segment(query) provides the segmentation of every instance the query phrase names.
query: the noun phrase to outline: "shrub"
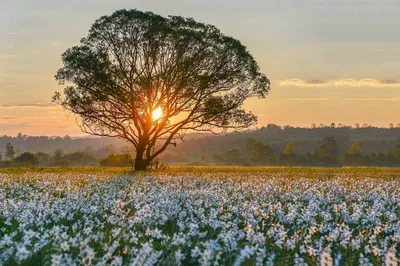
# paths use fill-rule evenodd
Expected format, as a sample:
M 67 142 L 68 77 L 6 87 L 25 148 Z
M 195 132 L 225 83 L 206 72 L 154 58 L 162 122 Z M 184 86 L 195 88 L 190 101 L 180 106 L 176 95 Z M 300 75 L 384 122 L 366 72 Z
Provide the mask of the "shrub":
M 18 164 L 28 165 L 32 165 L 33 166 L 38 164 L 39 162 L 39 161 L 35 154 L 29 152 L 25 152 L 23 153 L 14 159 L 14 163 L 15 162 Z
M 130 156 L 129 154 L 110 154 L 109 156 L 101 160 L 100 163 L 101 166 L 110 167 L 126 167 L 131 166 L 133 165 L 133 161 Z

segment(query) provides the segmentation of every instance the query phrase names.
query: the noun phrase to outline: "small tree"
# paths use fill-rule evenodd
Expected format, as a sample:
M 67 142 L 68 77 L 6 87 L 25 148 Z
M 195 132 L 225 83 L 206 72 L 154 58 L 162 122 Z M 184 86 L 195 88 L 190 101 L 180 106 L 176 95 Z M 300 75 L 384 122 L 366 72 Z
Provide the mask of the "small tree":
M 129 155 L 130 154 L 109 154 L 107 157 L 99 161 L 101 166 L 116 167 L 125 167 L 132 166 L 132 161 Z
M 42 152 L 38 152 L 37 154 L 36 152 L 36 156 L 38 159 L 39 165 L 45 166 L 43 165 L 49 165 L 50 163 L 50 156 L 46 153 Z
M 6 151 L 5 155 L 7 159 L 11 161 L 14 158 L 15 154 L 14 146 L 9 142 L 6 145 Z
M 227 165 L 236 165 L 240 163 L 240 154 L 238 150 L 234 149 L 229 151 L 225 153 L 224 154 L 225 160 Z
M 400 162 L 400 141 L 398 140 L 396 144 L 394 146 L 389 152 L 387 155 L 387 159 L 392 163 L 395 164 L 399 164 Z
M 58 71 L 56 78 L 61 84 L 65 84 L 64 97 L 59 93 L 55 93 L 54 100 L 80 117 L 80 126 L 83 132 L 95 135 L 124 138 L 136 148 L 135 170 L 143 170 L 171 144 L 176 145 L 176 141 L 181 139 L 186 130 L 217 132 L 232 129 L 246 128 L 256 123 L 256 116 L 241 109 L 243 102 L 250 97 L 265 97 L 271 85 L 265 75 L 261 73 L 255 60 L 239 41 L 223 34 L 215 27 L 197 22 L 192 19 L 176 16 L 164 17 L 148 12 L 142 12 L 135 10 L 120 10 L 109 16 L 100 17 L 93 25 L 87 37 L 82 39 L 80 45 L 67 50 L 62 57 L 64 66 Z
M 354 165 L 352 166 L 361 165 L 364 163 L 365 163 L 361 154 L 361 149 L 359 144 L 356 141 L 352 143 L 352 144 L 348 150 L 347 153 L 344 154 L 343 159 L 344 164 L 349 165 Z
M 251 152 L 255 143 L 258 142 L 253 138 L 247 138 L 245 146 L 247 152 Z
M 296 151 L 296 149 L 292 141 L 291 141 L 289 142 L 288 142 L 283 152 L 284 155 L 289 157 L 295 155 Z
M 38 158 L 35 155 L 35 154 L 29 152 L 26 152 L 22 153 L 17 157 L 14 160 L 15 162 L 20 163 L 25 163 L 31 165 L 37 165 L 39 162 Z
M 274 153 L 274 152 L 273 148 L 269 145 L 265 145 L 260 142 L 256 141 L 258 142 L 254 143 L 252 150 L 250 154 L 250 162 L 254 163 L 255 164 L 266 164 L 269 158 L 273 157 Z
M 333 137 L 324 137 L 322 141 L 321 145 L 319 145 L 313 155 L 313 158 L 326 164 L 333 165 L 338 165 L 340 164 L 339 157 L 339 150 L 337 142 L 335 138 Z
M 58 161 L 62 160 L 64 155 L 64 151 L 62 149 L 58 149 L 54 151 L 53 155 L 53 159 L 54 161 Z
M 356 140 L 351 146 L 348 151 L 348 154 L 352 156 L 357 156 L 361 155 L 361 150 L 360 146 Z
M 18 133 L 17 136 L 17 140 L 19 141 L 23 141 L 23 137 L 22 133 Z

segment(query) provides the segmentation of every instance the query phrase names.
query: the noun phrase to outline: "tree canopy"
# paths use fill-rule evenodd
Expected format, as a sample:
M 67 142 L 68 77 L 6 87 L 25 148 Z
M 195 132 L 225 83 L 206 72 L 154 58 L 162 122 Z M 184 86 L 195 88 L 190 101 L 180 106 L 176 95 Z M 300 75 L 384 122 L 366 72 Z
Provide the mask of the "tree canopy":
M 358 156 L 361 154 L 361 149 L 359 143 L 355 141 L 351 146 L 348 151 L 348 153 L 349 155 Z
M 287 156 L 291 156 L 295 155 L 296 151 L 296 149 L 292 141 L 289 141 L 285 148 L 283 152 L 283 154 Z
M 79 124 L 84 132 L 95 135 L 125 138 L 136 148 L 135 169 L 140 170 L 144 168 L 171 144 L 176 145 L 176 140 L 182 139 L 184 132 L 188 130 L 220 132 L 221 130 L 245 128 L 256 123 L 256 115 L 241 109 L 243 102 L 250 97 L 265 97 L 270 88 L 270 82 L 260 71 L 257 62 L 240 41 L 225 35 L 213 26 L 197 22 L 193 19 L 176 16 L 163 17 L 150 12 L 143 12 L 136 10 L 118 10 L 110 16 L 103 16 L 94 23 L 86 37 L 82 39 L 80 45 L 68 49 L 62 56 L 63 66 L 57 73 L 56 78 L 65 88 L 63 94 L 56 92 L 54 100 L 80 117 Z M 153 113 L 156 109 L 158 113 L 156 118 Z
M 26 163 L 31 165 L 35 165 L 39 164 L 39 161 L 37 157 L 33 153 L 29 152 L 24 152 L 14 159 L 15 162 L 20 163 Z
M 12 160 L 14 157 L 16 152 L 15 151 L 14 146 L 10 143 L 8 142 L 6 145 L 6 151 L 5 156 L 10 160 Z

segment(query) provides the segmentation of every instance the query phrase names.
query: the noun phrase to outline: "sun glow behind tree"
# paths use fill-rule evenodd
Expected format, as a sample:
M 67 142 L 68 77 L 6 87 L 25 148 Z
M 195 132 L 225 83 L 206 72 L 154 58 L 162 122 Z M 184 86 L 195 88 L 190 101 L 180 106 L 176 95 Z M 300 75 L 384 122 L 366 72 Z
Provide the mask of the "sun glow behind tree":
M 163 112 L 161 108 L 162 107 L 160 107 L 156 108 L 154 111 L 153 109 L 152 116 L 153 121 L 155 121 L 161 118 L 163 114 Z
M 176 145 L 186 131 L 195 131 L 219 133 L 232 129 L 244 129 L 257 123 L 257 117 L 250 112 L 245 111 L 242 107 L 245 100 L 252 97 L 263 98 L 269 93 L 270 83 L 264 74 L 259 71 L 259 66 L 247 49 L 237 40 L 222 33 L 214 26 L 197 22 L 190 18 L 172 16 L 165 18 L 150 12 L 143 12 L 136 10 L 119 10 L 108 16 L 103 16 L 94 23 L 87 37 L 82 39 L 80 45 L 70 48 L 62 55 L 63 67 L 57 72 L 56 79 L 62 84 L 66 85 L 63 96 L 57 91 L 53 99 L 65 108 L 80 116 L 78 123 L 82 131 L 93 135 L 124 138 L 136 148 L 135 170 L 143 170 L 170 145 Z

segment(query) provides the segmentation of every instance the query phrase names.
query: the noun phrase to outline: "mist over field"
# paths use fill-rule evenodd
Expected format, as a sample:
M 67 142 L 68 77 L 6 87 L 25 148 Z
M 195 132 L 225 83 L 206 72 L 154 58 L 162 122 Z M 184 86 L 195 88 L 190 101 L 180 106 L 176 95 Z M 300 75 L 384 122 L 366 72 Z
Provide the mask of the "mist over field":
M 374 127 L 366 125 L 357 127 L 324 125 L 307 128 L 297 128 L 289 126 L 282 127 L 271 124 L 258 129 L 239 132 L 233 132 L 217 135 L 202 133 L 187 134 L 185 140 L 178 143 L 176 147 L 169 147 L 165 153 L 160 156 L 160 160 L 164 163 L 171 165 L 268 165 L 330 166 L 328 165 L 391 166 L 400 165 L 400 160 L 398 148 L 400 132 L 400 128 L 394 126 L 385 128 Z M 81 153 L 74 156 L 69 156 L 70 160 L 69 165 L 97 165 L 111 154 L 124 154 L 128 153 L 134 156 L 133 151 L 128 142 L 119 139 L 94 137 L 78 138 L 72 138 L 68 136 L 60 137 L 36 137 L 20 134 L 15 137 L 0 136 L 0 153 L 5 154 L 7 143 L 11 143 L 19 153 L 28 152 L 36 154 L 44 153 L 54 157 L 54 153 L 61 152 L 66 154 Z M 337 154 L 332 154 L 338 161 L 324 162 L 313 157 L 324 142 L 328 136 L 335 140 L 335 147 Z M 292 143 L 294 148 L 293 156 L 283 156 L 288 143 Z M 353 157 L 346 156 L 356 142 L 358 148 Z M 51 159 L 38 163 L 43 166 L 51 164 Z M 124 166 L 129 166 L 130 161 L 126 161 Z M 89 155 L 84 158 L 82 151 Z

